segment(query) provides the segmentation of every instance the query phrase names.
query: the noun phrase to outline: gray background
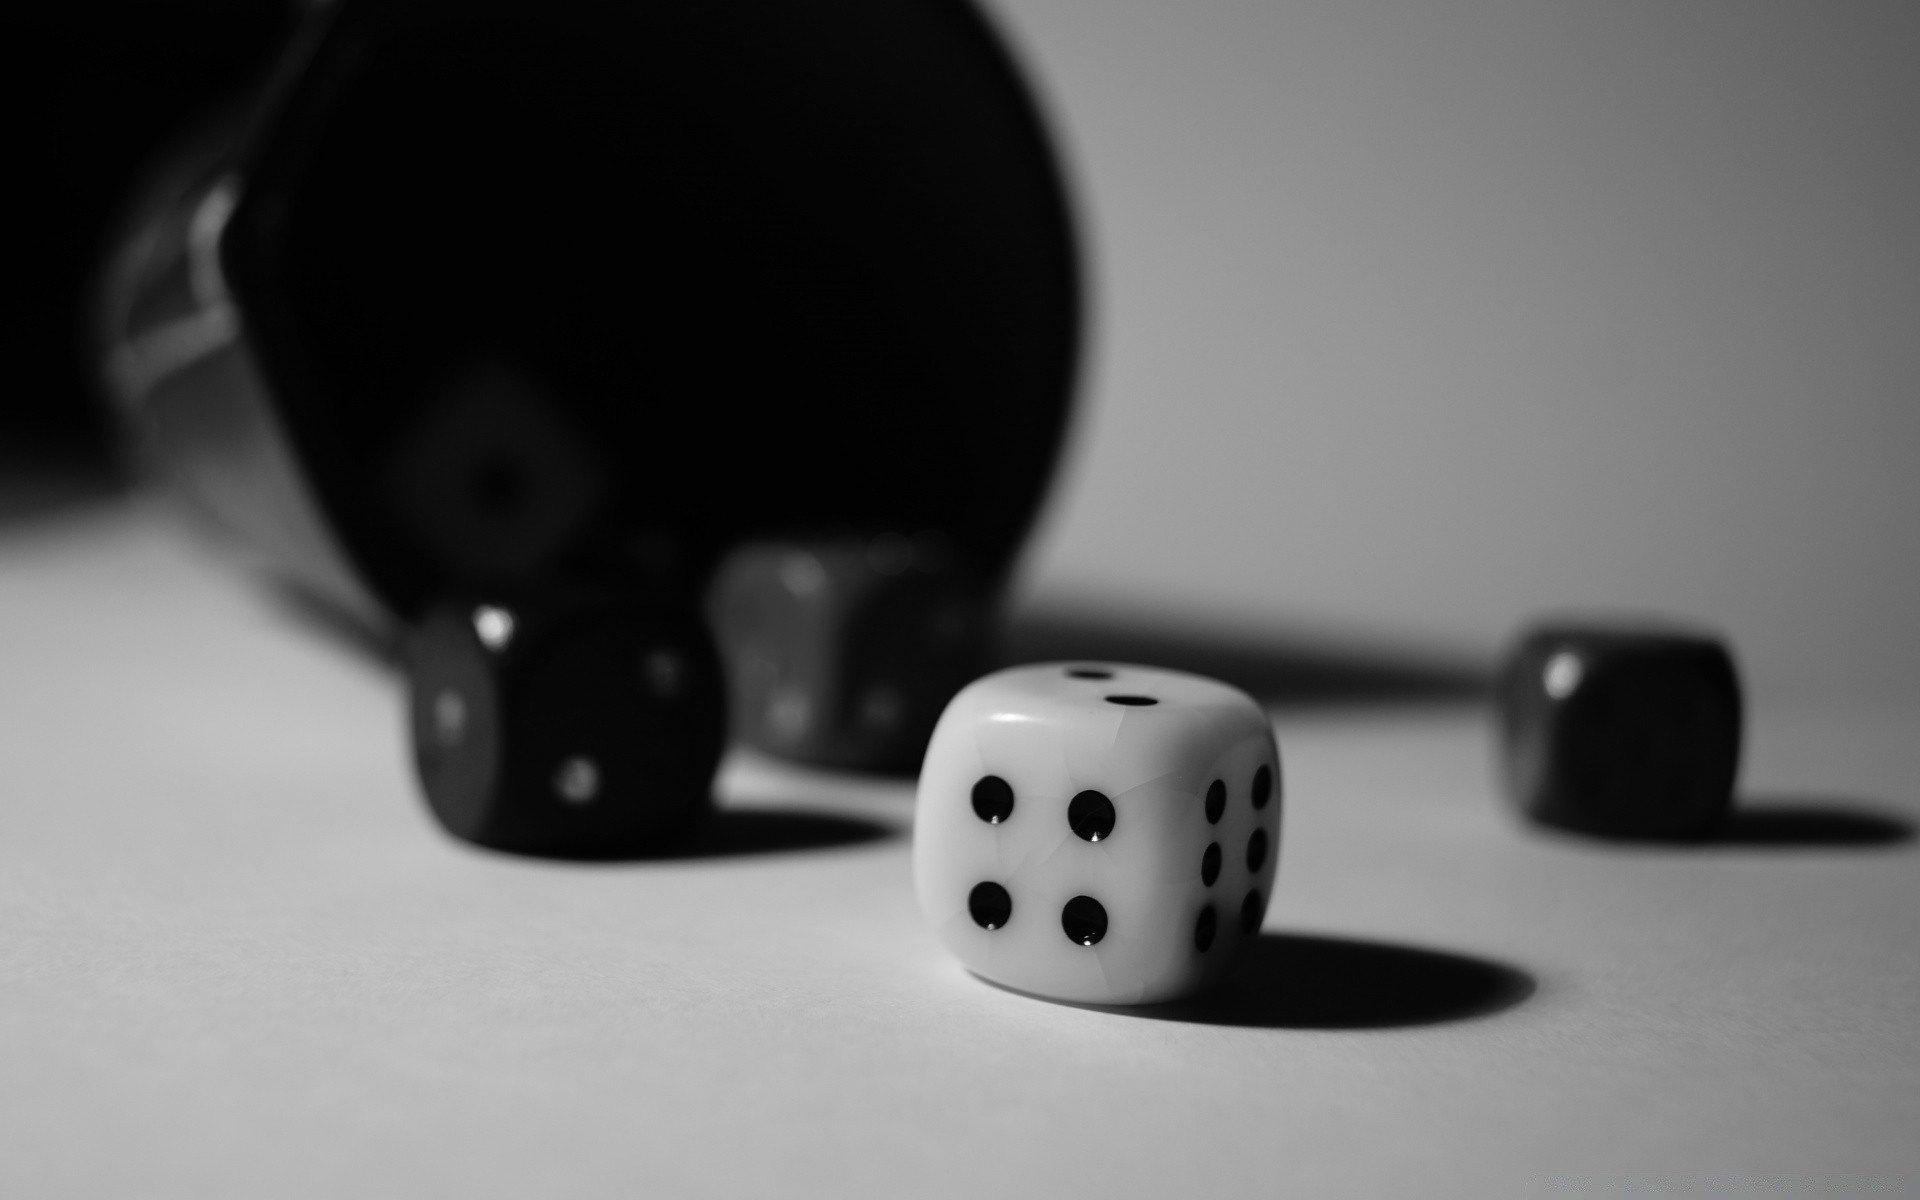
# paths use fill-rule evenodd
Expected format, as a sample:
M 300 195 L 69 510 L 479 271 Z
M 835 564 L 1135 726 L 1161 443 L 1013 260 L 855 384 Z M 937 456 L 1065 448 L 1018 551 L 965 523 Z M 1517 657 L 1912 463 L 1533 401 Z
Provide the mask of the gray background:
M 1271 0 L 999 0 L 995 6 L 1037 75 L 1072 159 L 1090 238 L 1099 309 L 1081 440 L 1029 566 L 1032 595 L 1139 608 L 1172 605 L 1227 621 L 1470 654 L 1491 651 L 1530 613 L 1563 606 L 1672 612 L 1728 628 L 1758 682 L 1825 693 L 1904 691 L 1920 673 L 1920 540 L 1920 69 L 1920 7 L 1905 3 Z

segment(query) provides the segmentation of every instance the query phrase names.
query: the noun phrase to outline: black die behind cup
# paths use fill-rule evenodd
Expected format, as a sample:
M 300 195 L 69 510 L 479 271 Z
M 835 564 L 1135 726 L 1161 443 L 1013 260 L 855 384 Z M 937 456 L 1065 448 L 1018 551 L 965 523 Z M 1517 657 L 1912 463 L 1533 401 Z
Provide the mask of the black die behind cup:
M 1568 623 L 1539 626 L 1522 636 L 1508 656 L 1501 681 L 1500 714 L 1503 765 L 1510 797 L 1525 815 L 1542 824 L 1604 837 L 1655 840 L 1692 840 L 1708 836 L 1730 808 L 1742 737 L 1742 697 L 1735 665 L 1726 645 L 1711 636 L 1662 628 Z
M 472 599 L 438 605 L 419 624 L 409 646 L 410 726 L 418 776 L 432 813 L 451 834 L 477 844 L 512 852 L 568 857 L 629 856 L 667 850 L 710 811 L 711 782 L 724 744 L 724 703 L 719 661 L 710 638 L 692 609 L 608 593 L 548 591 L 515 598 Z

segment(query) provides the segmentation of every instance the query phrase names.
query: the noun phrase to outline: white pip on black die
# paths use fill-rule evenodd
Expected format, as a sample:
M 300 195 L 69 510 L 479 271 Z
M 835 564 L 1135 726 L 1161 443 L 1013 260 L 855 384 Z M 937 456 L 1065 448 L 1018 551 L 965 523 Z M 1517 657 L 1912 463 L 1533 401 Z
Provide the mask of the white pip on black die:
M 1047 997 L 1084 1003 L 1152 1003 L 1195 994 L 1217 981 L 1260 927 L 1277 870 L 1282 792 L 1278 750 L 1266 715 L 1249 695 L 1223 683 L 1186 673 L 1130 665 L 1054 663 L 1010 668 L 975 680 L 952 699 L 936 726 L 920 776 L 914 831 L 914 878 L 921 909 L 942 942 L 973 972 L 1001 985 Z

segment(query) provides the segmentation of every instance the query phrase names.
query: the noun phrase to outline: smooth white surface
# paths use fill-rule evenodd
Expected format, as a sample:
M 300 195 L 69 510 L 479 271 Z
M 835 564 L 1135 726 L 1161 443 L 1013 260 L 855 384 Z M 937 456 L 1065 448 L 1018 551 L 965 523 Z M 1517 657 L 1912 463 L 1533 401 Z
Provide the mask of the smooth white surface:
M 1760 1193 L 1909 1193 L 1920 1179 L 1920 856 L 1914 844 L 1625 849 L 1523 832 L 1493 802 L 1486 722 L 1472 709 L 1288 717 L 1278 726 L 1288 771 L 1287 836 L 1262 991 L 1215 1015 L 1255 1025 L 1154 1019 L 1041 1003 L 964 975 L 921 925 L 908 872 L 906 785 L 799 774 L 736 760 L 724 781 L 735 808 L 842 815 L 896 832 L 856 844 L 645 863 L 581 865 L 508 858 L 455 845 L 433 828 L 408 779 L 398 679 L 305 629 L 146 510 L 107 510 L 0 529 L 0 1195 L 838 1196 L 1501 1195 L 1548 1189 L 1747 1183 Z M 1758 696 L 1746 790 L 1760 799 L 1920 814 L 1920 704 L 1788 707 Z M 1524 972 L 1536 992 L 1487 1016 L 1409 1024 L 1460 976 Z
M 1488 652 L 1543 609 L 1647 609 L 1726 627 L 1753 679 L 1818 694 L 1900 693 L 1920 676 L 1920 469 L 1920 7 L 1904 0 L 1779 3 L 1727 0 L 993 0 L 1041 83 L 1073 162 L 1091 250 L 1097 320 L 1080 442 L 1028 570 L 1031 594 L 1205 612 L 1244 623 Z

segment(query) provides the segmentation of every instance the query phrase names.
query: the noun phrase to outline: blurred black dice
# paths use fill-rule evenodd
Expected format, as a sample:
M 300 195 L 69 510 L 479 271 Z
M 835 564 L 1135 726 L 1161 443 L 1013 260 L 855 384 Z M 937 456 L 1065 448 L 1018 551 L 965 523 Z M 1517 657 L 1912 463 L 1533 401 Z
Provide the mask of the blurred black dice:
M 1681 840 L 1707 837 L 1731 806 L 1742 736 L 1742 695 L 1734 662 L 1726 645 L 1711 636 L 1656 627 L 1570 623 L 1539 626 L 1523 635 L 1507 657 L 1501 684 L 1500 716 L 1505 774 L 1510 795 L 1525 815 L 1543 824 L 1599 836 L 1624 839 Z
M 629 595 L 550 590 L 524 597 L 475 599 L 438 605 L 416 626 L 410 645 L 410 723 L 416 766 L 429 807 L 449 833 L 478 844 L 514 852 L 573 857 L 644 855 L 669 848 L 710 812 L 711 783 L 725 742 L 725 703 L 720 664 L 710 636 L 692 607 L 655 602 Z
M 710 609 L 729 675 L 734 736 L 771 754 L 818 765 L 876 771 L 911 771 L 919 766 L 933 728 L 948 699 L 986 667 L 990 594 L 959 563 L 943 538 L 886 533 L 870 538 L 853 537 L 747 545 L 725 560 L 710 590 Z

